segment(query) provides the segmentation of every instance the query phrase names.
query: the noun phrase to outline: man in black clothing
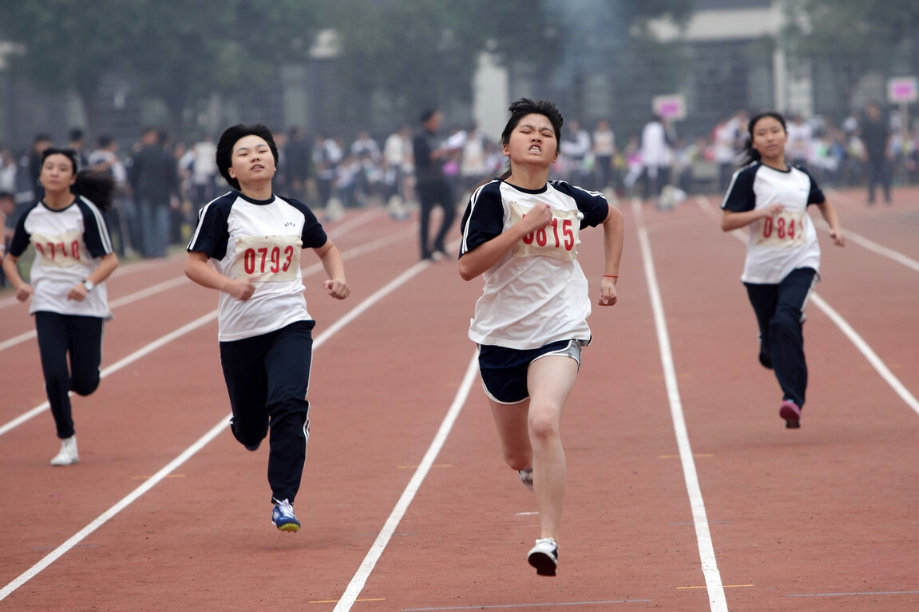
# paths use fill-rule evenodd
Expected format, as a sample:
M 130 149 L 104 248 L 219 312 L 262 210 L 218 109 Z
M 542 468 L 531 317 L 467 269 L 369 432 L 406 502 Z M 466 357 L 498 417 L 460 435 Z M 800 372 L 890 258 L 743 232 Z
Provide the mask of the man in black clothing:
M 165 149 L 165 135 L 155 128 L 149 128 L 144 131 L 142 138 L 142 147 L 132 158 L 129 170 L 129 179 L 139 209 L 142 234 L 142 252 L 145 257 L 165 257 L 168 244 L 172 198 L 178 195 L 178 176 L 176 159 Z
M 446 256 L 444 242 L 456 215 L 455 204 L 450 186 L 443 172 L 443 166 L 451 151 L 441 145 L 437 135 L 443 116 L 439 110 L 433 109 L 424 112 L 421 117 L 423 129 L 413 140 L 413 152 L 416 176 L 416 189 L 420 203 L 420 244 L 422 261 Z M 429 237 L 430 214 L 435 206 L 440 206 L 444 212 L 440 228 L 432 244 Z
M 863 141 L 869 176 L 868 185 L 868 205 L 874 205 L 875 188 L 878 184 L 882 187 L 886 204 L 891 204 L 890 187 L 890 131 L 888 123 L 882 115 L 880 105 L 874 101 L 870 101 L 866 106 L 866 117 L 861 128 L 861 137 Z

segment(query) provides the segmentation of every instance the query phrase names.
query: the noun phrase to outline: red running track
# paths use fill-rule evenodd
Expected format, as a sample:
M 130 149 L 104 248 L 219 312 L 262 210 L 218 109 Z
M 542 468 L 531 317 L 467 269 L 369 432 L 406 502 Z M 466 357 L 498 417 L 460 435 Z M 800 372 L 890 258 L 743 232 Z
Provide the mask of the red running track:
M 570 476 L 561 543 L 561 566 L 556 579 L 538 578 L 524 559 L 538 531 L 533 498 L 502 463 L 489 409 L 477 382 L 462 384 L 475 350 L 465 332 L 482 281 L 462 282 L 452 262 L 417 266 L 416 227 L 373 210 L 357 212 L 328 228 L 344 253 L 352 295 L 342 303 L 323 296 L 320 272 L 307 276 L 307 297 L 318 345 L 310 391 L 312 435 L 297 512 L 305 527 L 296 535 L 279 533 L 270 525 L 265 450 L 246 453 L 222 425 L 229 410 L 216 347 L 215 293 L 178 280 L 156 293 L 122 304 L 106 330 L 104 370 L 190 322 L 198 325 L 108 374 L 94 396 L 73 399 L 82 463 L 63 469 L 47 465 L 58 446 L 47 410 L 0 435 L 0 610 L 357 610 L 566 610 L 909 611 L 919 609 L 918 413 L 908 401 L 919 394 L 919 271 L 907 264 L 919 261 L 919 191 L 900 189 L 892 207 L 865 207 L 858 192 L 834 193 L 846 229 L 901 256 L 900 261 L 854 242 L 838 250 L 822 232 L 823 270 L 817 292 L 903 388 L 899 394 L 825 311 L 811 303 L 805 333 L 811 380 L 802 429 L 787 431 L 777 413 L 780 393 L 772 376 L 756 362 L 756 325 L 739 279 L 744 246 L 719 228 L 717 202 L 689 200 L 672 212 L 621 202 L 627 225 L 618 306 L 592 314 L 593 339 L 562 422 Z M 45 401 L 34 337 L 0 351 L 0 428 Z M 182 277 L 182 257 L 126 266 L 108 283 L 112 301 Z M 25 305 L 3 306 L 10 293 L 0 294 L 0 343 L 32 330 Z M 596 294 L 602 250 L 600 231 L 585 231 L 580 259 Z M 455 419 L 426 473 L 422 462 L 452 406 Z M 314 270 L 315 257 L 307 253 L 303 269 Z M 389 517 L 399 518 L 383 543 Z M 186 461 L 161 472 L 185 452 Z

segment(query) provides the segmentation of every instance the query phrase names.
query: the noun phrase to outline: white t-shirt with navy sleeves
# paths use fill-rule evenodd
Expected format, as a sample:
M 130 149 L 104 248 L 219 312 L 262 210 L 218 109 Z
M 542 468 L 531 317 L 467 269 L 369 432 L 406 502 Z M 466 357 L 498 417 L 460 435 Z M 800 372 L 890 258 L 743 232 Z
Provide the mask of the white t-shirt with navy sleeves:
M 825 196 L 811 175 L 801 168 L 791 166 L 784 172 L 756 161 L 741 169 L 734 174 L 721 205 L 722 209 L 734 212 L 743 212 L 763 208 L 775 203 L 781 203 L 785 207 L 780 215 L 760 219 L 750 225 L 746 260 L 741 280 L 753 284 L 779 284 L 793 269 L 812 268 L 819 273 L 820 251 L 814 224 L 807 212 L 808 205 L 825 203 Z
M 203 252 L 220 273 L 232 279 L 250 278 L 256 289 L 248 301 L 241 301 L 225 292 L 220 292 L 218 304 L 219 341 L 233 341 L 265 334 L 298 321 L 312 320 L 307 310 L 300 266 L 301 249 L 322 247 L 327 241 L 327 235 L 315 216 L 306 205 L 296 200 L 276 196 L 264 201 L 251 199 L 238 192 L 232 191 L 208 203 L 200 212 L 196 229 L 187 247 L 188 251 Z
M 101 258 L 113 252 L 112 244 L 102 212 L 88 199 L 78 196 L 72 204 L 60 210 L 50 208 L 42 202 L 37 202 L 23 212 L 17 224 L 9 249 L 11 256 L 20 257 L 30 244 L 34 246 L 36 255 L 30 270 L 30 282 L 34 291 L 30 305 L 30 312 L 53 312 L 66 315 L 88 316 L 111 319 L 112 315 L 108 307 L 105 283 L 99 283 L 82 301 L 67 299 L 67 295 L 72 288 L 84 280 L 98 268 Z
M 469 338 L 480 345 L 492 345 L 521 350 L 535 349 L 556 341 L 570 339 L 590 340 L 591 334 L 587 319 L 591 311 L 587 280 L 577 261 L 580 229 L 601 224 L 609 214 L 608 204 L 601 194 L 587 191 L 562 181 L 551 181 L 540 190 L 520 189 L 498 178 L 476 189 L 463 216 L 460 256 L 504 232 L 537 204 L 550 205 L 553 221 L 547 228 L 527 235 L 483 275 L 485 282 L 483 294 L 477 302 L 469 330 Z

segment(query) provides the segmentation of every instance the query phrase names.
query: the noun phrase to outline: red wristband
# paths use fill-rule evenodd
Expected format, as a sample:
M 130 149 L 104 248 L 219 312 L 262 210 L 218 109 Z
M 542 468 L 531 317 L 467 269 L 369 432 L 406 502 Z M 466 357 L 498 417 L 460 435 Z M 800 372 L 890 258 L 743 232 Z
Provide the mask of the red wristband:
M 618 275 L 603 275 L 604 278 L 619 278 Z

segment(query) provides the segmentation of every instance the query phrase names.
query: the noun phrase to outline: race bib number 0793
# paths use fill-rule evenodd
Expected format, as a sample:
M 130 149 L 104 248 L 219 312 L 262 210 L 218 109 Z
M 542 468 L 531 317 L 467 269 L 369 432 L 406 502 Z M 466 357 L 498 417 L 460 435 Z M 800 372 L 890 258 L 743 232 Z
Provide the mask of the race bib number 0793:
M 805 237 L 805 220 L 806 212 L 802 210 L 790 210 L 786 209 L 774 216 L 765 217 L 759 220 L 756 225 L 757 231 L 756 244 L 764 246 L 789 247 L 796 246 L 803 244 Z
M 577 245 L 580 244 L 579 235 L 580 219 L 581 213 L 576 210 L 565 211 L 552 208 L 552 222 L 546 227 L 527 234 L 512 248 L 512 253 L 516 256 L 541 256 L 570 261 L 575 260 L 577 255 Z M 525 209 L 512 201 L 510 205 L 512 225 L 524 217 L 530 209 Z
M 302 243 L 299 236 L 293 235 L 283 236 L 245 236 L 236 238 L 236 251 L 235 270 L 237 278 L 248 278 L 254 281 L 275 282 L 295 280 L 299 269 L 300 255 Z

